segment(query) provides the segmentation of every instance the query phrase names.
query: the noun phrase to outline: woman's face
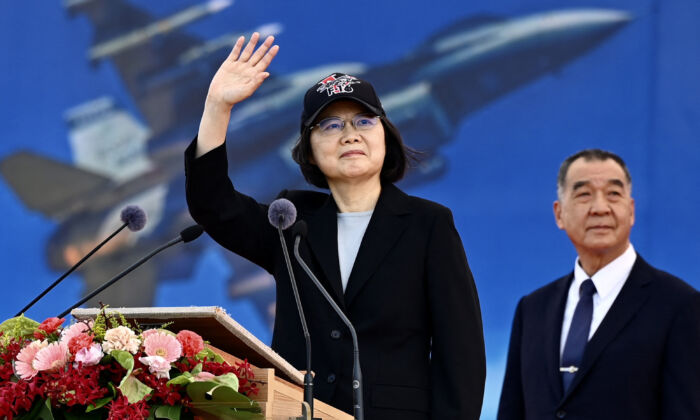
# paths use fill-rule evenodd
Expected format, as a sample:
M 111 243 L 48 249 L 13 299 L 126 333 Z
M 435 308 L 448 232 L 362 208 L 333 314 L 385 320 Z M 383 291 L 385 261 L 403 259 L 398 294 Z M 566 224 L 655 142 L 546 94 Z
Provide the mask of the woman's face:
M 317 125 L 311 130 L 310 142 L 312 151 L 313 163 L 318 166 L 330 184 L 336 183 L 366 181 L 374 178 L 379 179 L 385 156 L 385 135 L 383 126 L 377 118 L 375 125 L 371 126 L 369 118 L 374 116 L 358 103 L 350 100 L 333 102 L 320 115 L 317 121 L 321 122 L 328 118 L 336 117 L 344 122 L 344 126 L 340 132 L 334 133 L 324 132 L 322 128 Z M 357 125 L 363 128 L 357 129 L 353 123 L 354 118 Z M 357 118 L 358 115 L 367 115 L 368 118 Z

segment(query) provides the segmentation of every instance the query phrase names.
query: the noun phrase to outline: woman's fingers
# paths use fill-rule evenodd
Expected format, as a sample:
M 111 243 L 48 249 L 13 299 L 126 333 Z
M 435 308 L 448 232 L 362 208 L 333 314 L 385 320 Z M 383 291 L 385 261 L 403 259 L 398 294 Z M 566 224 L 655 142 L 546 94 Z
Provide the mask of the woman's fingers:
M 237 61 L 243 62 L 247 62 L 250 58 L 254 51 L 256 46 L 259 39 L 259 32 L 254 32 L 251 37 L 248 43 L 241 53 Z
M 257 65 L 264 56 L 268 51 L 272 45 L 274 41 L 274 36 L 268 36 L 265 40 L 250 58 L 249 63 L 254 66 Z
M 228 57 L 228 60 L 233 61 L 237 61 L 238 57 L 240 53 L 244 42 L 245 42 L 245 38 L 244 36 L 240 36 L 237 40 L 233 48 Z

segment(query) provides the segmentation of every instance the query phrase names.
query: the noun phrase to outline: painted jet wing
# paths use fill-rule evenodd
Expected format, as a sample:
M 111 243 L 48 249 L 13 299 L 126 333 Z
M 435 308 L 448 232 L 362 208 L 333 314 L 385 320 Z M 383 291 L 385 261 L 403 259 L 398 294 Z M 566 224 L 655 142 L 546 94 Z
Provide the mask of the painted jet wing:
M 109 178 L 26 151 L 22 151 L 11 155 L 0 161 L 0 172 L 7 182 L 26 206 L 33 210 L 37 211 L 54 220 L 62 221 L 75 213 L 77 204 L 97 191 L 106 189 L 112 182 Z
M 70 2 L 67 7 L 72 14 L 85 14 L 94 26 L 93 49 L 123 39 L 127 44 L 108 53 L 101 54 L 98 58 L 109 58 L 114 63 L 127 89 L 135 101 L 154 136 L 158 135 L 174 125 L 183 114 L 182 104 L 175 98 L 171 83 L 182 82 L 182 90 L 189 90 L 193 83 L 198 87 L 193 90 L 196 98 L 204 97 L 208 84 L 205 79 L 212 75 L 197 75 L 197 69 L 179 67 L 181 52 L 202 45 L 202 40 L 175 29 L 153 33 L 149 33 L 136 43 L 129 43 L 128 39 L 139 30 L 168 24 L 167 19 L 156 19 L 150 14 L 124 0 L 86 0 Z M 207 7 L 210 2 L 191 7 Z M 199 109 L 199 101 L 190 101 L 197 104 Z

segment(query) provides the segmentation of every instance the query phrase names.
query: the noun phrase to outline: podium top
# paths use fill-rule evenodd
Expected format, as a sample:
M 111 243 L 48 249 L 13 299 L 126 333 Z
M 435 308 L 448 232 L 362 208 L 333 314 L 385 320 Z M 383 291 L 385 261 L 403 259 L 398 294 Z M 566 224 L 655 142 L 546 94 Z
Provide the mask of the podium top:
M 196 332 L 214 346 L 241 359 L 246 359 L 253 365 L 259 368 L 276 368 L 276 375 L 299 385 L 303 385 L 303 375 L 283 358 L 229 316 L 222 307 L 159 307 L 137 308 L 108 308 L 106 313 L 120 313 L 130 322 L 136 321 L 142 328 L 157 328 L 166 323 L 170 323 L 167 329 L 176 333 L 184 329 Z M 96 308 L 76 308 L 71 313 L 73 317 L 79 320 L 95 318 L 101 310 Z

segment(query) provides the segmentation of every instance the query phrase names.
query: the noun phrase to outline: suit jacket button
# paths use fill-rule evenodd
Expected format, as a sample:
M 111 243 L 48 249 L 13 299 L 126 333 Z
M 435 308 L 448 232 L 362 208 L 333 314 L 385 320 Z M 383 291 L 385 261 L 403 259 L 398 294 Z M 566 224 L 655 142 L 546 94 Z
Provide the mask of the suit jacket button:
M 327 378 L 327 382 L 330 384 L 334 383 L 336 380 L 336 375 L 332 373 L 330 374 L 329 374 Z
M 555 414 L 558 419 L 563 419 L 565 418 L 567 413 L 563 410 L 558 410 Z
M 332 339 L 336 339 L 336 340 L 340 338 L 341 336 L 341 334 L 339 330 L 334 329 L 334 330 L 331 331 L 330 336 Z

